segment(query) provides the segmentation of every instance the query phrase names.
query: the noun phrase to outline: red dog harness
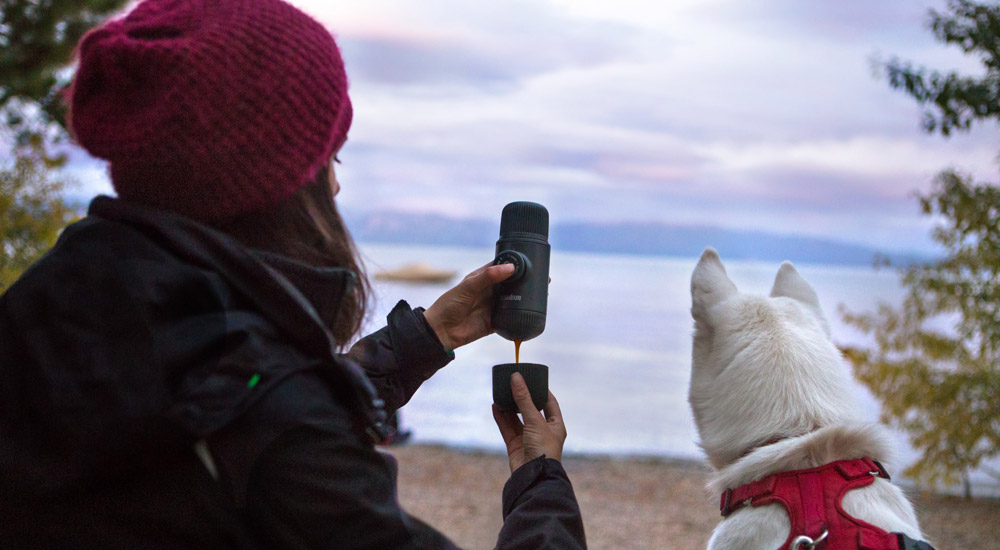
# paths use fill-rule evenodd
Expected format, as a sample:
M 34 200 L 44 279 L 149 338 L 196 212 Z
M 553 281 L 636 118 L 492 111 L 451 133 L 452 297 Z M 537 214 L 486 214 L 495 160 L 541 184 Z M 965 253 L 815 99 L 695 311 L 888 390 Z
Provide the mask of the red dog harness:
M 915 541 L 897 533 L 890 533 L 847 514 L 842 507 L 842 498 L 850 490 L 871 485 L 877 476 L 889 480 L 891 478 L 879 462 L 869 458 L 851 460 L 840 460 L 818 467 L 775 474 L 734 489 L 728 489 L 722 494 L 721 509 L 723 517 L 745 506 L 757 506 L 779 503 L 787 510 L 791 524 L 791 533 L 779 550 L 888 550 L 933 549 L 925 543 Z

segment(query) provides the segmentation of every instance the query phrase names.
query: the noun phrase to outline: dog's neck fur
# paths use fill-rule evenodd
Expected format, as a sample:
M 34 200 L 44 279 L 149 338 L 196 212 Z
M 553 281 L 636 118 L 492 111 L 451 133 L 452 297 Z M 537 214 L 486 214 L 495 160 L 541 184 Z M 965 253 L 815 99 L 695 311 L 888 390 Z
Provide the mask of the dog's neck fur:
M 747 455 L 717 471 L 710 479 L 708 486 L 713 493 L 720 493 L 777 473 L 820 466 L 838 460 L 869 457 L 882 462 L 891 460 L 890 451 L 892 444 L 886 429 L 876 424 L 852 423 L 823 427 L 801 436 L 784 439 L 772 444 L 755 448 Z

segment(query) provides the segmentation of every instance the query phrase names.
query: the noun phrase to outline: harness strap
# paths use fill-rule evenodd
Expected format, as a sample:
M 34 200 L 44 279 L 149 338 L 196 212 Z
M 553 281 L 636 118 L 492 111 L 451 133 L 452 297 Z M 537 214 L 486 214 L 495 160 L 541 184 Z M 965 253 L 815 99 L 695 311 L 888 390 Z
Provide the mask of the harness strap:
M 902 533 L 877 533 L 870 531 L 864 531 L 859 534 L 858 547 L 862 550 L 936 550 L 928 542 L 915 540 Z
M 910 550 L 901 544 L 898 534 L 868 530 L 863 530 L 858 535 L 858 547 L 862 550 Z
M 896 536 L 847 514 L 842 508 L 841 501 L 845 494 L 851 490 L 871 485 L 877 476 L 888 479 L 888 474 L 878 462 L 870 458 L 859 459 L 836 461 L 816 467 L 779 473 L 729 491 L 723 497 L 723 515 L 747 506 L 782 505 L 788 513 L 790 524 L 790 534 L 779 550 L 802 550 L 815 541 L 825 540 L 823 548 L 827 550 L 900 550 Z
M 811 479 L 813 483 L 818 483 L 818 479 L 811 475 L 834 467 L 846 480 L 862 479 L 866 477 L 880 477 L 887 480 L 891 479 L 887 471 L 878 461 L 867 457 L 853 460 L 843 460 L 812 468 L 774 474 L 734 489 L 728 489 L 721 495 L 720 508 L 723 518 L 739 509 L 752 504 L 756 500 L 772 495 L 779 481 L 784 478 L 804 476 L 805 479 Z
M 822 550 L 934 550 L 928 543 L 913 540 L 901 533 L 891 533 L 846 513 L 842 505 L 842 499 L 851 490 L 872 485 L 876 477 L 891 479 L 881 463 L 870 458 L 837 461 L 813 468 L 778 473 L 722 493 L 720 507 L 724 517 L 745 506 L 782 505 L 788 513 L 790 528 L 789 536 L 778 550 L 796 550 L 811 549 L 822 541 Z

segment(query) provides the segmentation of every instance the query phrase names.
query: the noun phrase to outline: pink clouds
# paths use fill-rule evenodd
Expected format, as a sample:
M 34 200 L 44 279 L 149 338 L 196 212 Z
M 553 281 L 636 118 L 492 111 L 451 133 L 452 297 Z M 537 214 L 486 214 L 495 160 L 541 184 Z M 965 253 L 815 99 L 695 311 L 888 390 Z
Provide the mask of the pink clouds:
M 497 211 L 507 200 L 542 200 L 561 215 L 580 219 L 679 219 L 781 232 L 800 231 L 862 241 L 876 247 L 925 247 L 928 241 L 910 192 L 927 185 L 935 172 L 952 164 L 988 178 L 996 176 L 994 157 L 1000 146 L 994 127 L 946 141 L 919 133 L 919 110 L 910 100 L 873 77 L 870 58 L 882 51 L 932 63 L 953 63 L 959 57 L 939 46 L 920 25 L 928 6 L 941 6 L 940 0 L 887 0 L 874 4 L 860 0 L 832 3 L 720 0 L 586 2 L 578 0 L 500 0 L 491 3 L 460 0 L 338 2 L 292 0 L 333 28 L 344 51 L 357 110 L 351 137 L 342 155 L 343 208 L 433 210 L 437 204 L 461 212 Z

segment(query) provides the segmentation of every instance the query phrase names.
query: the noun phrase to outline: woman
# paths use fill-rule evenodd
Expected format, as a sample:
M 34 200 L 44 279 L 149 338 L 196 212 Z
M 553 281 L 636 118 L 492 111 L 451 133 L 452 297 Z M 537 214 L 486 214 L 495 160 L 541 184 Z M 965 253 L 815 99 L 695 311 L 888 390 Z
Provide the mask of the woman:
M 66 229 L 55 247 L 0 299 L 0 511 L 0 548 L 451 548 L 445 537 L 401 510 L 395 498 L 395 464 L 372 446 L 384 437 L 385 418 L 410 398 L 422 382 L 454 358 L 453 350 L 488 334 L 491 285 L 510 275 L 510 266 L 483 266 L 424 311 L 401 302 L 389 313 L 386 327 L 360 341 L 344 355 L 338 353 L 357 333 L 364 315 L 368 286 L 333 200 L 339 189 L 331 162 L 345 141 L 352 114 L 343 65 L 334 39 L 316 22 L 281 0 L 147 0 L 126 17 L 88 33 L 79 47 L 80 64 L 71 92 L 72 129 L 81 146 L 108 162 L 118 198 L 98 197 L 90 206 L 87 217 Z M 504 489 L 504 526 L 497 541 L 500 548 L 584 548 L 583 529 L 573 491 L 559 461 L 565 434 L 556 400 L 550 395 L 545 417 L 535 410 L 521 379 L 512 380 L 524 417 L 493 412 L 509 453 L 512 475 Z

